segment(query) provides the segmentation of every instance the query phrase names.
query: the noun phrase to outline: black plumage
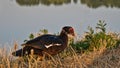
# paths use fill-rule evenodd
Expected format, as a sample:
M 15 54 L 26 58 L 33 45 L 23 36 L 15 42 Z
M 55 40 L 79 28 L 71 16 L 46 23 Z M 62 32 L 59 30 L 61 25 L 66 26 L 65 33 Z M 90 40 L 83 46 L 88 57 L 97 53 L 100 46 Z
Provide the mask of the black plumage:
M 29 55 L 31 53 L 31 49 L 35 52 L 33 53 L 37 55 L 44 56 L 42 55 L 46 53 L 50 55 L 55 55 L 62 51 L 67 47 L 68 41 L 68 34 L 75 36 L 74 35 L 74 29 L 70 26 L 66 26 L 64 27 L 63 27 L 61 32 L 60 35 L 57 36 L 55 35 L 48 34 L 42 35 L 36 38 L 26 42 L 27 43 L 22 44 L 22 46 L 25 46 L 23 48 L 16 51 L 12 53 L 14 56 L 23 56 L 27 54 Z

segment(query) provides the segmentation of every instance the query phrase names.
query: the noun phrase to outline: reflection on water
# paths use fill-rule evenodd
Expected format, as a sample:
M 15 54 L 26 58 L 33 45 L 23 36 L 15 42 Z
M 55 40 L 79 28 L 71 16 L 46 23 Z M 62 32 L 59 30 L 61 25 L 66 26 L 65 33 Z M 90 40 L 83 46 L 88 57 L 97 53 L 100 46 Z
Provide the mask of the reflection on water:
M 81 0 L 82 5 L 83 4 L 86 4 L 88 7 L 93 8 L 97 8 L 101 6 L 109 7 L 113 8 L 114 7 L 120 8 L 120 0 Z
M 33 5 L 37 5 L 41 4 L 48 5 L 48 6 L 52 4 L 57 5 L 59 5 L 71 3 L 71 0 L 16 0 L 16 2 L 20 5 L 29 5 L 29 6 Z
M 46 5 L 48 6 L 52 4 L 55 5 L 59 5 L 68 4 L 72 2 L 75 3 L 79 2 L 79 0 L 16 0 L 17 3 L 22 6 L 26 5 L 29 6 L 37 5 L 41 4 Z M 109 7 L 113 8 L 114 7 L 120 8 L 120 0 L 80 0 L 81 4 L 86 4 L 88 7 L 93 8 L 97 8 L 101 6 Z

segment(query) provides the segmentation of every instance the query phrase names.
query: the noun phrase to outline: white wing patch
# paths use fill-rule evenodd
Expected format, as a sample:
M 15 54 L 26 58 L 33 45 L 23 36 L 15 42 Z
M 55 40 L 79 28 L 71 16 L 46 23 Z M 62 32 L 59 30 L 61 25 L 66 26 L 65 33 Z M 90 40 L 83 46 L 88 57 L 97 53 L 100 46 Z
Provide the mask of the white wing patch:
M 46 48 L 48 48 L 52 46 L 61 46 L 61 44 L 51 44 L 49 45 L 45 45 Z

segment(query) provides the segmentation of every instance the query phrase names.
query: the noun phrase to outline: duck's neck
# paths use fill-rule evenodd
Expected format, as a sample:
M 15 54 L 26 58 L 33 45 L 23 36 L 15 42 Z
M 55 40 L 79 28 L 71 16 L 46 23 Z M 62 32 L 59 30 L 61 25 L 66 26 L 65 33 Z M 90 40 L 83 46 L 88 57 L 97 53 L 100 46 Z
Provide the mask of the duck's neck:
M 59 37 L 63 40 L 64 44 L 67 45 L 68 43 L 68 37 L 66 33 L 65 32 L 61 32 Z

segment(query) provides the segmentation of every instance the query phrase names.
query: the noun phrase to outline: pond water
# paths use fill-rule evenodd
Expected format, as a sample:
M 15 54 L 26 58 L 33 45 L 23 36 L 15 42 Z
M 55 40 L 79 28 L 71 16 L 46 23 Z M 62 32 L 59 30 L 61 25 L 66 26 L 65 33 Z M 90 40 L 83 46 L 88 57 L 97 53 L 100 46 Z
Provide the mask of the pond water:
M 110 31 L 116 32 L 120 32 L 120 0 L 81 0 L 0 0 L 0 44 L 11 43 L 12 43 L 16 40 L 19 44 L 23 43 L 24 40 L 27 39 L 30 33 L 35 33 L 39 31 L 41 29 L 48 29 L 49 32 L 54 34 L 60 32 L 62 27 L 66 25 L 69 25 L 74 27 L 77 34 L 80 34 L 82 37 L 82 33 L 83 35 L 86 30 L 87 32 L 87 27 L 90 26 L 95 27 L 99 20 L 104 20 L 107 24 L 107 30 Z

